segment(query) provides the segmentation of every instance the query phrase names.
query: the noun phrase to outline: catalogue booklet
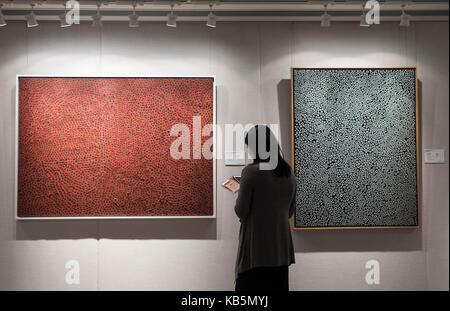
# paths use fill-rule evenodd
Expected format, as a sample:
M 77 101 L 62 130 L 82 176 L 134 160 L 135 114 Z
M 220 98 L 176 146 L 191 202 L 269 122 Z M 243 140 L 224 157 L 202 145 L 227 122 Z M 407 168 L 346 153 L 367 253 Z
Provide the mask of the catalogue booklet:
M 233 176 L 230 178 L 221 185 L 233 193 L 235 193 L 239 190 L 240 186 L 239 184 L 240 182 L 240 176 Z

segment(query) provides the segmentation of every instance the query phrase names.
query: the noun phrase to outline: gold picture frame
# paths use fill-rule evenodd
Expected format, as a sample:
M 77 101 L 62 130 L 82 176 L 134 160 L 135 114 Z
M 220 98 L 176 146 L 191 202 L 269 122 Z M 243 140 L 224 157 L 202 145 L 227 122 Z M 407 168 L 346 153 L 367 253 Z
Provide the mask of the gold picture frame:
M 365 229 L 416 229 L 420 227 L 421 223 L 421 181 L 420 170 L 421 156 L 419 148 L 420 141 L 419 138 L 421 133 L 419 124 L 420 120 L 419 116 L 418 97 L 418 90 L 419 86 L 418 81 L 417 66 L 406 66 L 404 67 L 290 67 L 291 91 L 291 163 L 292 169 L 295 173 L 295 168 L 294 129 L 294 72 L 296 70 L 381 70 L 404 69 L 410 69 L 414 70 L 415 80 L 415 126 L 416 158 L 416 175 L 417 221 L 417 225 L 393 226 L 349 226 L 335 227 L 337 226 L 329 227 L 296 227 L 295 216 L 296 218 L 296 209 L 291 218 L 291 226 L 293 230 L 332 230 Z

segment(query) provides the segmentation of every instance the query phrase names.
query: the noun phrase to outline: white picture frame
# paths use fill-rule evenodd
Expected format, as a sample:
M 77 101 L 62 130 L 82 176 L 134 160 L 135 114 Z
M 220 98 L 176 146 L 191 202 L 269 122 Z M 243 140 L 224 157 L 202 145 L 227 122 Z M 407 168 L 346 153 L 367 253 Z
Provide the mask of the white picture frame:
M 217 93 L 216 78 L 214 75 L 182 75 L 178 76 L 172 75 L 38 75 L 16 74 L 16 92 L 15 115 L 15 134 L 14 141 L 15 145 L 14 150 L 15 150 L 14 186 L 14 213 L 16 221 L 43 220 L 90 220 L 114 219 L 118 220 L 143 219 L 213 219 L 217 218 L 217 135 L 216 130 L 217 122 L 216 91 Z M 213 215 L 185 216 L 76 216 L 50 217 L 46 216 L 42 217 L 19 217 L 17 204 L 18 198 L 18 175 L 19 127 L 19 80 L 24 77 L 50 78 L 213 78 L 213 144 L 214 148 L 213 157 Z

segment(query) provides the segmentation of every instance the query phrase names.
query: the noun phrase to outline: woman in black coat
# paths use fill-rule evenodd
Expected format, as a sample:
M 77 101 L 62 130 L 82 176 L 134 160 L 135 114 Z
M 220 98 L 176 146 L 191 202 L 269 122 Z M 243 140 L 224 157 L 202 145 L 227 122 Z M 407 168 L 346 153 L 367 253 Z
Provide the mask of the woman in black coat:
M 239 192 L 235 207 L 235 211 L 240 220 L 239 244 L 236 265 L 236 291 L 251 290 L 273 290 L 289 291 L 288 266 L 296 262 L 291 233 L 290 220 L 295 208 L 296 179 L 290 167 L 282 157 L 281 150 L 275 137 L 268 127 L 263 125 L 257 125 L 248 132 L 245 138 L 245 143 L 255 159 L 252 164 L 246 166 L 242 171 Z

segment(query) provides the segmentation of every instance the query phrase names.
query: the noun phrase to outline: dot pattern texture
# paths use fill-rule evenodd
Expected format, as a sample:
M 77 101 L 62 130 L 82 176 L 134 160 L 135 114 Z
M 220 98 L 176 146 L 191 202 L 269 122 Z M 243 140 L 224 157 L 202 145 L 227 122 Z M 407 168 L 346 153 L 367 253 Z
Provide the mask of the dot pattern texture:
M 297 181 L 297 189 L 295 219 L 295 228 L 349 227 L 417 226 L 418 222 L 416 138 L 416 73 L 414 68 L 397 69 L 293 69 L 294 156 L 294 164 Z
M 187 124 L 192 134 L 193 116 L 201 116 L 202 125 L 213 123 L 213 78 L 69 78 L 19 77 L 19 133 L 17 213 L 19 217 L 128 216 L 204 216 L 213 215 L 213 163 L 211 159 L 192 159 L 192 142 L 191 147 L 191 159 L 173 159 L 170 154 L 170 146 L 177 137 L 170 136 L 170 128 L 177 123 Z M 211 137 L 202 136 L 202 143 Z

